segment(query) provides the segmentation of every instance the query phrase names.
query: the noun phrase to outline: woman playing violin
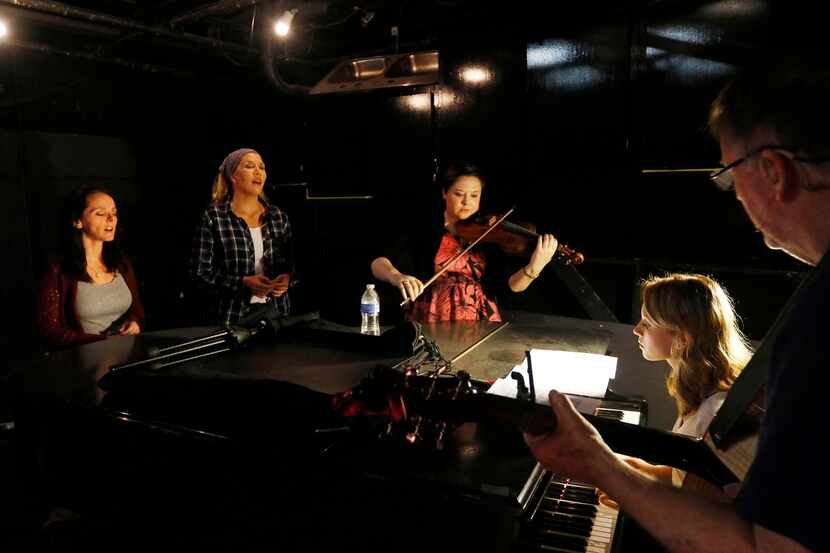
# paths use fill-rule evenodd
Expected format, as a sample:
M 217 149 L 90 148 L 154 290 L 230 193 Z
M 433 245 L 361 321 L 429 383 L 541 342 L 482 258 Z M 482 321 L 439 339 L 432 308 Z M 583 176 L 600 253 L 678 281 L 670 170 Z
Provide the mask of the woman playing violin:
M 399 248 L 401 255 L 395 258 L 396 264 L 386 257 L 379 257 L 373 260 L 371 267 L 374 277 L 398 288 L 404 300 L 408 300 L 408 318 L 420 322 L 431 322 L 465 320 L 479 320 L 500 321 L 501 317 L 492 292 L 505 283 L 514 292 L 522 292 L 536 279 L 551 260 L 558 246 L 557 240 L 550 234 L 540 235 L 528 263 L 505 279 L 493 278 L 502 264 L 497 253 L 485 247 L 476 246 L 449 266 L 434 283 L 425 288 L 423 280 L 438 272 L 444 265 L 468 245 L 454 233 L 457 222 L 467 220 L 478 212 L 485 183 L 477 169 L 472 165 L 449 166 L 442 176 L 441 181 L 444 206 L 443 225 L 438 221 L 415 240 L 406 240 L 407 247 Z

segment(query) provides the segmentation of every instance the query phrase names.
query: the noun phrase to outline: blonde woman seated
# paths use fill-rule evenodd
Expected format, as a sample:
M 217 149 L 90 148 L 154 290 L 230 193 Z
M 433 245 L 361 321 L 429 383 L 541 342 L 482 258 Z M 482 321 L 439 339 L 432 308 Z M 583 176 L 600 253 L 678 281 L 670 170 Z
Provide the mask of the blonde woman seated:
M 696 437 L 703 436 L 724 400 L 727 392 L 752 355 L 746 339 L 740 329 L 731 299 L 716 281 L 706 276 L 695 274 L 673 274 L 663 277 L 652 277 L 641 284 L 642 300 L 641 319 L 634 329 L 643 357 L 650 361 L 666 361 L 671 368 L 666 382 L 668 394 L 676 401 L 678 417 L 673 428 L 673 432 Z M 679 487 L 690 487 L 722 497 L 722 491 L 700 478 L 671 467 L 652 465 L 640 459 L 626 457 L 629 464 L 661 480 Z

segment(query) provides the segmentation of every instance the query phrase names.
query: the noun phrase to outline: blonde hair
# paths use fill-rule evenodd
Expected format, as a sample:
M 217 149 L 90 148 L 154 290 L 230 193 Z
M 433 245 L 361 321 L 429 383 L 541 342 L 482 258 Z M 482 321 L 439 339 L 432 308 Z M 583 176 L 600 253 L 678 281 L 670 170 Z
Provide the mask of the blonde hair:
M 729 389 L 749 360 L 752 354 L 746 338 L 739 327 L 739 322 L 731 299 L 723 288 L 712 278 L 697 274 L 672 274 L 662 277 L 651 277 L 641 284 L 643 310 L 645 314 L 659 326 L 674 331 L 685 339 L 675 340 L 672 349 L 672 357 L 676 362 L 667 378 L 666 383 L 669 395 L 675 399 L 680 416 L 686 416 L 696 411 L 707 397 L 713 393 Z
M 225 180 L 221 170 L 219 171 L 214 181 L 212 189 L 211 198 L 213 203 L 221 203 L 232 196 L 232 189 Z
M 217 174 L 212 187 L 211 197 L 212 203 L 216 204 L 231 200 L 233 196 L 233 188 L 228 183 L 224 177 L 223 172 L 220 170 Z M 260 199 L 267 203 L 268 199 L 263 189 L 259 196 Z

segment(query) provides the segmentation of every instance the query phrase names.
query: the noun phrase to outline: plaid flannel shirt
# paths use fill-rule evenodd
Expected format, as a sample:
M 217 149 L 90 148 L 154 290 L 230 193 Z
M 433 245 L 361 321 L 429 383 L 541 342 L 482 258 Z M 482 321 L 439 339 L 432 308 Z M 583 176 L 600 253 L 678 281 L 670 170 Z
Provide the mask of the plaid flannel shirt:
M 212 205 L 203 213 L 199 228 L 194 239 L 191 263 L 191 270 L 197 289 L 207 297 L 209 314 L 213 323 L 224 325 L 233 324 L 246 315 L 251 308 L 251 291 L 241 283 L 241 277 L 255 274 L 254 244 L 248 225 L 231 210 L 228 201 Z M 294 274 L 291 226 L 287 216 L 281 209 L 264 201 L 265 210 L 261 222 L 264 247 L 263 267 L 265 276 L 272 278 L 284 273 Z M 288 315 L 290 308 L 289 292 L 277 298 L 268 299 L 278 315 Z M 253 304 L 256 308 L 261 304 Z

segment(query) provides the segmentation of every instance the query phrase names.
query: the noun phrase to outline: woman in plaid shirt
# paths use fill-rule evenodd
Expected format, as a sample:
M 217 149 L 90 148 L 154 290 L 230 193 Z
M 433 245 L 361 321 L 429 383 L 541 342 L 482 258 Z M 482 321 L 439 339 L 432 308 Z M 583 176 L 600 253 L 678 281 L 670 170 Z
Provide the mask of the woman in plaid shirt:
M 230 153 L 221 165 L 213 187 L 212 203 L 203 214 L 194 242 L 192 261 L 192 273 L 198 290 L 206 296 L 204 303 L 211 324 L 227 325 L 236 323 L 254 308 L 264 307 L 269 317 L 287 316 L 291 307 L 288 291 L 293 270 L 291 227 L 287 215 L 276 206 L 269 203 L 263 193 L 266 176 L 265 166 L 260 155 L 254 150 L 245 148 Z

